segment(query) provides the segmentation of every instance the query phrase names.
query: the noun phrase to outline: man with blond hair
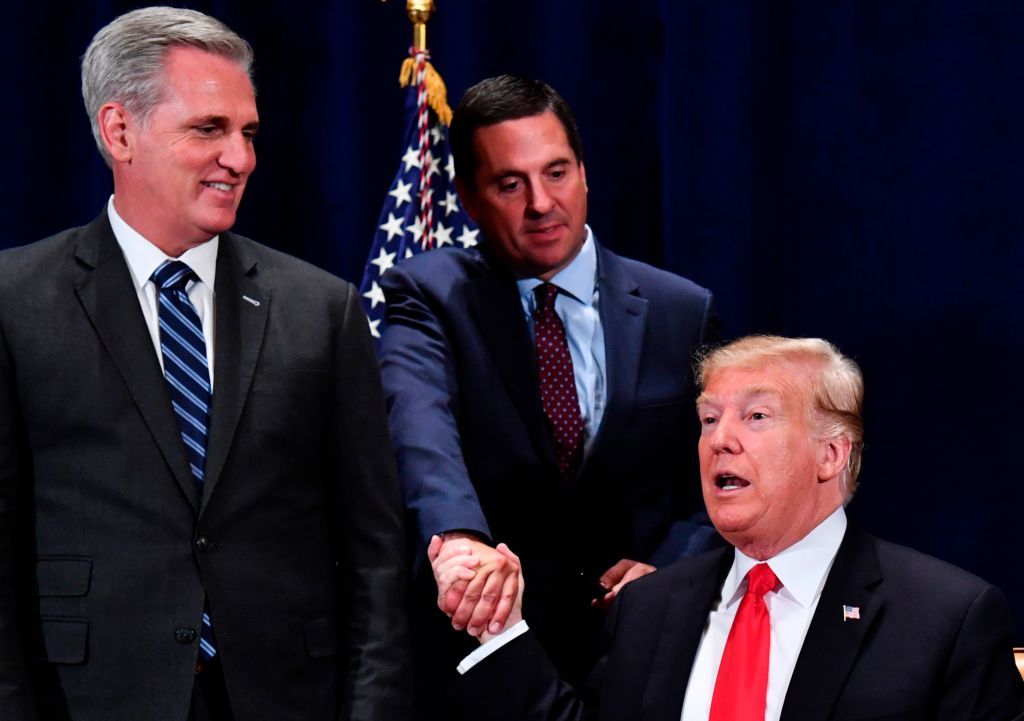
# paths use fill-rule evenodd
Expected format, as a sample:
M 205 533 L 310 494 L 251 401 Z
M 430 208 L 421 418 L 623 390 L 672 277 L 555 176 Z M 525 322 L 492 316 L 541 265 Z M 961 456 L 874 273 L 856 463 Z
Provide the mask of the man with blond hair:
M 256 160 L 254 142 L 259 122 L 251 76 L 252 50 L 245 41 L 216 19 L 192 10 L 153 6 L 124 14 L 97 32 L 82 61 L 83 95 L 97 144 L 112 171 L 114 194 L 94 222 L 0 254 L 0 717 L 5 721 L 299 721 L 404 719 L 407 712 L 404 528 L 379 379 L 364 314 L 351 284 L 229 231 Z
M 698 446 L 704 499 L 712 522 L 732 547 L 684 560 L 624 587 L 609 619 L 603 652 L 584 693 L 578 695 L 558 677 L 515 606 L 509 631 L 492 638 L 464 660 L 457 695 L 470 717 L 492 721 L 519 719 L 659 719 L 665 721 L 797 721 L 865 718 L 950 720 L 1009 720 L 1022 710 L 1024 687 L 1012 660 L 1012 619 L 1002 592 L 967 572 L 904 547 L 882 541 L 848 524 L 844 507 L 855 490 L 863 442 L 861 374 L 857 365 L 824 340 L 764 336 L 744 338 L 709 353 L 700 364 L 697 408 L 702 430 Z M 471 576 L 479 561 L 468 548 L 442 553 L 436 541 L 430 553 L 440 583 Z

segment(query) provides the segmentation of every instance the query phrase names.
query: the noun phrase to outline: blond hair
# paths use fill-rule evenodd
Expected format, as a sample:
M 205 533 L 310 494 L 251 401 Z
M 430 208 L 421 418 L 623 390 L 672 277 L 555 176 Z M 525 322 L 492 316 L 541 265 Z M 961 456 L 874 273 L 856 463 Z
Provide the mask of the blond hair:
M 856 481 L 860 471 L 864 435 L 862 409 L 864 391 L 862 373 L 856 362 L 842 354 L 834 345 L 820 338 L 791 338 L 767 335 L 754 335 L 745 337 L 706 352 L 698 360 L 696 376 L 699 389 L 703 391 L 716 373 L 727 368 L 758 368 L 766 365 L 796 363 L 804 365 L 809 371 L 808 411 L 813 425 L 823 438 L 847 437 L 851 445 L 850 455 L 841 480 L 847 501 L 857 489 Z

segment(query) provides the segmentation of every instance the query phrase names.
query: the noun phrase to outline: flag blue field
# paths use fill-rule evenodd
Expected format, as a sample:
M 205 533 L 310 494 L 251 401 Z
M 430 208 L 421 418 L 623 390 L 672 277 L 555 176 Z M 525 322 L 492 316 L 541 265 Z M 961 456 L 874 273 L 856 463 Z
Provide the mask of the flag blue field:
M 362 298 L 375 344 L 379 344 L 380 334 L 383 329 L 385 300 L 380 284 L 381 277 L 395 265 L 412 256 L 426 251 L 448 247 L 472 247 L 478 243 L 478 229 L 462 208 L 456 195 L 454 162 L 449 149 L 446 126 L 439 120 L 434 110 L 426 105 L 423 87 L 421 83 L 409 86 L 406 107 L 408 118 L 403 155 L 393 181 L 384 201 L 360 287 Z

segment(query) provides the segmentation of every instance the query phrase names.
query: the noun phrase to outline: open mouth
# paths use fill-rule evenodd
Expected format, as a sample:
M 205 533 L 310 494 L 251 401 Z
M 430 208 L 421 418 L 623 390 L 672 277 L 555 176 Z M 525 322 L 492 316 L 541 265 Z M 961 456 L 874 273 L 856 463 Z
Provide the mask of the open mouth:
M 224 192 L 229 192 L 234 188 L 231 184 L 220 182 L 206 181 L 202 181 L 202 184 L 207 187 Z
M 737 476 L 726 473 L 716 475 L 715 480 L 716 487 L 722 490 L 735 490 L 749 486 L 749 482 Z

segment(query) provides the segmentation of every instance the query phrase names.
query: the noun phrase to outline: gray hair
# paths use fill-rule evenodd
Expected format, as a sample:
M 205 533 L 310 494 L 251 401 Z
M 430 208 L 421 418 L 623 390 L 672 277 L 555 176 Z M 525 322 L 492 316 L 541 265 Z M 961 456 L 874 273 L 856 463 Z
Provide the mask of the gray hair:
M 163 99 L 163 82 L 161 74 L 166 53 L 176 46 L 192 47 L 224 57 L 237 63 L 252 80 L 253 51 L 250 45 L 219 20 L 194 10 L 158 6 L 139 9 L 121 15 L 96 33 L 82 59 L 82 93 L 95 141 L 107 164 L 112 161 L 103 143 L 99 126 L 98 111 L 105 103 L 118 102 L 144 123 L 152 111 Z
M 844 494 L 847 502 L 856 490 L 862 455 L 864 431 L 862 412 L 864 389 L 862 373 L 856 362 L 842 354 L 834 345 L 820 338 L 791 338 L 767 335 L 756 335 L 743 338 L 706 352 L 698 361 L 696 378 L 702 392 L 716 373 L 727 368 L 759 368 L 766 365 L 789 363 L 805 363 L 812 371 L 809 383 L 809 413 L 814 426 L 823 438 L 847 437 L 851 444 L 850 455 L 842 479 Z

